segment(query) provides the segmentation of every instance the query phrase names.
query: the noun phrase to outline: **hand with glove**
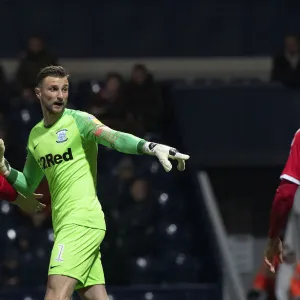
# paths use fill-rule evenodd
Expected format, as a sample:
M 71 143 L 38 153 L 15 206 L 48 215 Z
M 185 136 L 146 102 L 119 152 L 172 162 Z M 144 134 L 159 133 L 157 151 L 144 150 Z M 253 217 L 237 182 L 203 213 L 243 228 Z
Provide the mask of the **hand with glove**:
M 144 154 L 145 153 L 151 155 L 155 155 L 158 159 L 162 165 L 165 171 L 167 172 L 171 171 L 172 167 L 172 165 L 169 159 L 176 160 L 177 162 L 177 168 L 180 172 L 185 170 L 185 161 L 189 159 L 189 155 L 184 154 L 180 153 L 177 149 L 164 145 L 150 142 L 146 142 L 143 147 Z

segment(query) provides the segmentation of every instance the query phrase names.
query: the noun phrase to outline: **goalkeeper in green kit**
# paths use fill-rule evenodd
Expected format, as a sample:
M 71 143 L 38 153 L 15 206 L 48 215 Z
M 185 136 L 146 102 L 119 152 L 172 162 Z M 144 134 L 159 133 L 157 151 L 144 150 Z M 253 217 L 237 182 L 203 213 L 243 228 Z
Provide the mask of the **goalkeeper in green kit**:
M 182 172 L 185 168 L 185 160 L 189 159 L 189 155 L 181 154 L 175 149 L 167 146 L 146 141 L 135 136 L 108 128 L 93 116 L 85 112 L 65 108 L 67 104 L 69 87 L 67 70 L 60 66 L 50 66 L 41 70 L 37 77 L 36 97 L 40 100 L 43 115 L 43 119 L 32 129 L 28 139 L 27 152 L 27 157 L 23 172 L 19 172 L 11 167 L 4 157 L 5 148 L 3 140 L 0 140 L 0 173 L 4 175 L 17 191 L 26 197 L 33 193 L 45 175 L 50 188 L 52 205 L 52 220 L 55 237 L 49 265 L 47 287 L 45 300 L 69 300 L 76 289 L 83 300 L 107 300 L 104 273 L 102 267 L 99 247 L 105 235 L 106 226 L 102 209 L 96 193 L 97 160 L 98 144 L 115 149 L 120 152 L 139 155 L 147 154 L 156 156 L 166 171 L 170 171 L 172 167 L 169 159 L 177 160 L 177 168 Z

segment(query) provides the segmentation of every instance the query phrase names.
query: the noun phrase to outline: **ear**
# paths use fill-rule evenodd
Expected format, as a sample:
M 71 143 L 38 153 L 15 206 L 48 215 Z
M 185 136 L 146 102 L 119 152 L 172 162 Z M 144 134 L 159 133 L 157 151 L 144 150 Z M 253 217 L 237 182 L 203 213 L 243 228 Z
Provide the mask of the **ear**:
M 37 87 L 33 90 L 35 90 L 35 93 L 38 99 L 40 100 L 41 98 L 41 93 L 40 88 Z

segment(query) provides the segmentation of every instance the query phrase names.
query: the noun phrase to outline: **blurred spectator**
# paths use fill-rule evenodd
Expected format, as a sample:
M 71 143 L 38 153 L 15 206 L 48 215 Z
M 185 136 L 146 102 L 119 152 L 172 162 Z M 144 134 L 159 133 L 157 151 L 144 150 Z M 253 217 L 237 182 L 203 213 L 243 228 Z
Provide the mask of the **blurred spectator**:
M 130 185 L 130 193 L 128 201 L 123 203 L 120 210 L 120 218 L 118 223 L 119 235 L 123 240 L 124 244 L 122 248 L 129 256 L 146 254 L 153 245 L 153 241 L 149 238 L 148 234 L 152 233 L 155 222 L 156 203 L 151 196 L 151 190 L 148 182 L 143 179 L 137 179 Z
M 114 240 L 117 233 L 117 224 L 120 217 L 120 209 L 123 205 L 121 200 L 128 198 L 130 185 L 134 181 L 135 169 L 134 164 L 130 156 L 125 156 L 119 163 L 116 167 L 114 176 L 108 178 L 107 174 L 101 181 L 101 195 L 100 197 L 102 206 L 106 216 L 106 222 L 109 229 L 106 234 L 106 241 L 110 240 L 110 241 Z
M 30 229 L 26 228 L 22 228 L 19 230 L 18 231 L 16 239 L 17 248 L 20 255 L 24 256 L 25 260 L 27 255 L 31 249 L 31 241 L 32 237 L 30 233 Z
M 127 261 L 128 263 L 127 252 L 123 251 L 125 235 L 119 235 L 119 225 L 120 219 L 123 220 L 123 212 L 120 208 L 124 208 L 123 201 L 128 198 L 130 188 L 130 184 L 134 181 L 135 173 L 135 167 L 131 156 L 124 156 L 116 166 L 113 176 L 107 176 L 107 173 L 100 181 L 101 196 L 100 197 L 102 206 L 106 216 L 107 232 L 103 243 L 101 246 L 101 252 L 104 256 L 103 263 L 106 270 L 106 280 L 112 284 L 120 285 L 129 283 Z
M 119 163 L 117 167 L 117 172 L 119 181 L 124 182 L 130 182 L 134 177 L 135 172 L 134 168 L 134 164 L 132 158 L 129 156 L 125 156 Z
M 16 75 L 19 86 L 23 89 L 28 88 L 34 89 L 36 81 L 36 77 L 39 71 L 44 67 L 50 65 L 57 65 L 57 60 L 46 50 L 44 42 L 41 37 L 37 36 L 33 36 L 29 38 L 26 52 L 22 55 L 19 64 Z
M 4 113 L 0 112 L 0 138 L 4 140 L 4 141 L 8 141 L 9 136 L 8 133 L 8 125 L 7 121 L 4 116 Z M 9 158 L 9 155 L 7 155 L 7 158 Z
M 284 44 L 284 51 L 273 58 L 273 62 L 272 71 L 271 77 L 272 81 L 277 81 L 282 83 L 287 86 L 292 87 L 300 87 L 300 57 L 299 40 L 297 36 L 293 35 L 289 35 L 285 37 Z
M 4 258 L 4 261 L 1 270 L 1 280 L 0 280 L 2 287 L 19 287 L 21 284 L 21 269 L 19 260 L 19 256 L 17 250 L 13 249 L 8 249 Z
M 110 222 L 107 224 L 109 229 L 102 248 L 105 259 L 103 260 L 104 266 L 108 266 L 106 275 L 111 284 L 127 284 L 131 281 L 128 277 L 130 265 L 130 258 L 151 253 L 155 245 L 152 238 L 154 230 L 153 227 L 155 215 L 155 207 L 156 203 L 152 200 L 150 187 L 148 182 L 142 179 L 136 179 L 132 181 L 132 171 L 129 165 L 121 167 L 120 175 L 126 181 L 128 180 L 132 182 L 129 188 L 129 196 L 120 198 L 121 202 L 113 223 Z M 110 249 L 103 249 L 107 241 L 110 245 Z
M 127 121 L 133 129 L 130 131 L 138 134 L 148 132 L 155 132 L 160 129 L 160 125 L 162 118 L 163 107 L 161 93 L 158 87 L 155 83 L 152 76 L 149 72 L 145 65 L 137 64 L 132 68 L 131 79 L 127 85 L 125 92 L 125 101 L 126 105 Z
M 90 106 L 88 110 L 105 124 L 117 130 L 121 130 L 123 128 L 124 118 L 123 93 L 123 80 L 122 76 L 118 73 L 112 72 L 107 75 L 104 88 L 100 89 L 99 93 L 96 93 L 92 99 Z
M 7 123 L 3 113 L 0 112 L 0 137 L 1 139 L 5 139 L 7 136 Z
M 22 90 L 19 96 L 12 99 L 10 103 L 10 111 L 15 113 L 17 111 L 28 110 L 28 113 L 30 113 L 30 120 L 31 126 L 34 126 L 37 122 L 41 120 L 42 117 L 40 103 L 35 94 L 33 89 L 32 89 L 27 88 Z
M 28 136 L 31 130 L 42 118 L 42 116 L 39 102 L 36 97 L 32 89 L 23 89 L 19 97 L 16 97 L 10 101 L 9 105 L 9 109 L 6 115 L 7 119 L 8 127 L 9 131 L 6 142 L 8 146 L 8 154 L 10 157 L 14 157 L 15 166 L 22 169 L 24 164 L 24 160 L 26 153 L 26 147 L 28 139 Z M 18 155 L 22 150 L 23 156 Z M 23 130 L 16 130 L 16 128 L 21 129 Z M 17 153 L 13 152 L 17 151 Z
M 0 88 L 1 88 L 7 83 L 6 78 L 5 71 L 4 73 L 4 69 L 0 64 Z
M 47 214 L 42 211 L 41 212 L 35 213 L 30 216 L 30 219 L 33 227 L 36 231 L 40 231 L 42 229 L 47 229 L 52 228 L 51 220 L 48 214 Z
M 115 214 L 115 210 L 119 208 L 120 204 L 120 201 L 122 201 L 123 197 L 128 195 L 129 191 L 129 187 L 131 183 L 134 179 L 135 173 L 135 167 L 132 159 L 129 155 L 122 158 L 113 171 L 113 176 L 109 176 L 105 173 L 104 177 L 99 180 L 99 184 L 101 191 L 100 199 L 105 212 L 109 214 L 111 210 L 113 214 Z
M 7 101 L 8 92 L 8 88 L 7 81 L 3 67 L 0 64 L 0 100 L 2 104 L 5 101 Z M 1 111 L 3 111 L 3 107 L 1 107 Z

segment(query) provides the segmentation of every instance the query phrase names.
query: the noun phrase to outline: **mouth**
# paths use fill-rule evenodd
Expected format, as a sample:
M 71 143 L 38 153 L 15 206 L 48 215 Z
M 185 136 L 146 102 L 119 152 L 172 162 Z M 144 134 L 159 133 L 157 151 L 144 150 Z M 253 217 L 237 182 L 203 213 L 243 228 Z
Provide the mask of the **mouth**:
M 64 104 L 65 103 L 58 101 L 56 101 L 52 104 L 55 106 L 62 107 Z

